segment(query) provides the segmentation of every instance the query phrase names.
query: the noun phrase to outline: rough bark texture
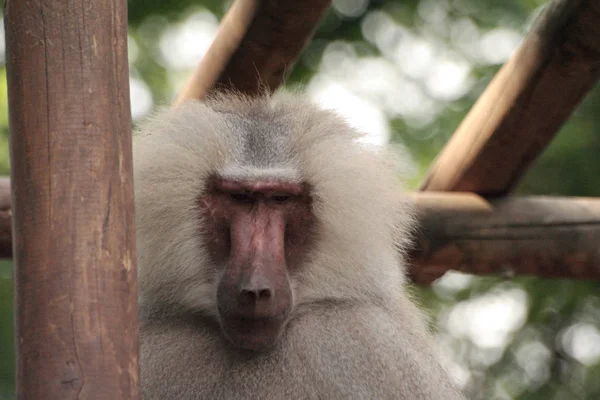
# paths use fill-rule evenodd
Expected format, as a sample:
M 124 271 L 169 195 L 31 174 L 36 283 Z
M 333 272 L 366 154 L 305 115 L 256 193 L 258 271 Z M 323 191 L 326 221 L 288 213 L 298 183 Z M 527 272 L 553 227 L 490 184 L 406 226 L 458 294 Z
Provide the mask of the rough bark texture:
M 540 154 L 585 95 L 596 83 L 600 74 L 600 0 L 554 0 L 544 10 L 515 54 L 501 69 L 467 115 L 435 161 L 421 190 L 442 191 L 467 191 L 492 196 L 504 194 L 513 188 L 533 160 Z
M 19 399 L 139 399 L 137 296 L 131 133 L 127 47 L 127 4 L 125 0 L 7 0 L 5 12 L 8 86 L 11 140 L 11 165 L 16 293 L 17 395 Z
M 217 36 L 192 76 L 179 94 L 175 104 L 204 97 L 211 89 L 228 90 L 234 89 L 253 96 L 263 91 L 272 92 L 283 82 L 286 72 L 291 71 L 298 56 L 312 36 L 319 22 L 330 6 L 331 0 L 236 0 L 233 4 L 221 23 Z

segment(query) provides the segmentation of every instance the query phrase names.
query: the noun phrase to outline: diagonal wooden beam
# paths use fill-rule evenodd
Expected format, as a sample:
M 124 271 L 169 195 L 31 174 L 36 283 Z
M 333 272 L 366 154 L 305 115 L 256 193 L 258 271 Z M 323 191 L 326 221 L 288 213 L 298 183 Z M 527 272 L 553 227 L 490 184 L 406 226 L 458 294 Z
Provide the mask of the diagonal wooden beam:
M 176 105 L 188 100 L 203 98 L 212 88 L 233 89 L 252 95 L 265 91 L 273 91 L 283 82 L 286 72 L 291 70 L 298 56 L 312 36 L 319 22 L 329 8 L 331 0 L 236 0 L 223 19 L 216 37 L 212 45 L 189 80 L 184 86 L 175 102 Z
M 434 163 L 421 189 L 429 191 L 470 191 L 485 195 L 503 195 L 513 187 L 535 158 L 540 154 L 585 95 L 596 83 L 600 74 L 600 0 L 554 0 L 546 7 L 512 58 L 502 67 L 460 125 Z

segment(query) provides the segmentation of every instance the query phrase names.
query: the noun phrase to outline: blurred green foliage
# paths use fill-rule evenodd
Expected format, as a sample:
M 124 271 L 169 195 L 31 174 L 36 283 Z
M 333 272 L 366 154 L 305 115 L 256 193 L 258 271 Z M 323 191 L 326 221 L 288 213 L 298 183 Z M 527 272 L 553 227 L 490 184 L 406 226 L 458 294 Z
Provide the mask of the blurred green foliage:
M 0 263 L 0 399 L 4 400 L 10 398 L 14 391 L 14 358 L 13 321 L 13 290 L 11 277 L 12 275 L 12 262 L 4 261 Z
M 428 310 L 455 363 L 463 367 L 474 399 L 564 400 L 568 399 L 600 399 L 600 362 L 584 363 L 568 351 L 565 345 L 573 326 L 588 327 L 585 332 L 600 332 L 600 284 L 596 282 L 563 281 L 521 277 L 507 281 L 499 277 L 469 277 L 465 284 L 453 287 L 440 283 L 427 288 L 414 288 L 414 294 Z M 428 25 L 423 16 L 423 10 L 435 4 L 443 4 L 446 21 L 469 20 L 482 32 L 498 28 L 508 28 L 524 33 L 539 7 L 546 2 L 539 0 L 450 0 L 446 1 L 418 0 L 395 1 L 391 0 L 356 1 L 365 7 L 357 16 L 348 17 L 333 9 L 326 16 L 315 37 L 287 79 L 287 87 L 305 86 L 319 70 L 319 63 L 326 45 L 335 41 L 352 44 L 359 57 L 378 57 L 381 51 L 363 36 L 363 20 L 371 11 L 380 10 L 416 35 L 429 35 L 451 48 L 455 45 L 448 29 Z M 516 192 L 523 194 L 539 194 L 600 196 L 600 163 L 597 158 L 600 151 L 600 91 L 594 90 L 577 109 L 556 138 L 523 179 Z M 230 3 L 216 0 L 176 0 L 165 2 L 150 0 L 129 0 L 130 37 L 135 43 L 138 55 L 131 65 L 132 74 L 148 85 L 155 105 L 167 103 L 173 98 L 174 88 L 173 74 L 161 58 L 158 44 L 166 29 L 183 20 L 195 10 L 206 9 L 220 19 Z M 441 109 L 430 122 L 419 126 L 408 123 L 404 118 L 394 117 L 388 121 L 392 131 L 391 143 L 400 143 L 407 147 L 418 168 L 408 181 L 413 189 L 420 182 L 432 161 L 499 68 L 498 64 L 473 62 L 470 77 L 473 81 L 468 91 L 458 98 L 443 102 Z M 473 301 L 514 289 L 526 294 L 526 313 L 524 322 L 508 334 L 509 342 L 501 348 L 486 348 L 475 343 L 472 337 L 453 334 L 449 321 L 454 310 Z M 12 399 L 14 390 L 14 355 L 12 281 L 12 263 L 3 261 L 0 265 L 0 399 Z M 2 67 L 0 81 L 0 175 L 9 173 L 8 148 L 8 126 L 5 71 Z M 527 363 L 526 349 L 537 349 L 542 361 L 532 371 Z M 594 341 L 588 341 L 589 352 L 599 351 L 600 339 L 599 335 Z M 334 0 L 334 5 L 345 2 Z

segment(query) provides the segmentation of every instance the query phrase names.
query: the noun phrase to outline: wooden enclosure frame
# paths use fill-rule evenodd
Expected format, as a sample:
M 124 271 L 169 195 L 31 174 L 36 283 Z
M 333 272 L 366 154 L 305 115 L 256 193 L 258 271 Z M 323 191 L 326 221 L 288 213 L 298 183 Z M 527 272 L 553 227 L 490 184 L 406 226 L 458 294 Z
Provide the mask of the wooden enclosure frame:
M 477 249 L 494 256 L 483 268 L 479 259 L 463 254 L 459 257 L 455 251 L 464 248 L 460 234 L 450 227 L 464 226 L 471 219 L 456 199 L 472 199 L 475 194 L 481 195 L 478 202 L 486 202 L 490 221 L 503 218 L 516 224 L 519 214 L 529 212 L 507 207 L 514 215 L 506 215 L 506 211 L 499 212 L 494 204 L 514 202 L 537 210 L 537 201 L 545 202 L 553 198 L 517 199 L 510 197 L 494 200 L 499 195 L 506 195 L 558 131 L 571 112 L 597 81 L 600 73 L 600 3 L 596 0 L 554 0 L 549 2 L 514 55 L 500 70 L 439 155 L 421 188 L 422 191 L 463 191 L 471 194 L 438 196 L 436 205 L 432 204 L 426 194 L 414 193 L 423 227 L 412 255 L 415 265 L 413 276 L 418 283 L 427 283 L 450 268 L 476 273 L 505 273 L 507 269 L 516 274 L 534 274 L 542 277 L 600 279 L 600 263 L 586 252 L 596 244 L 596 234 L 600 227 L 600 209 L 595 199 L 587 199 L 585 209 L 576 207 L 548 210 L 549 214 L 527 222 L 542 230 L 551 229 L 562 221 L 575 232 L 583 232 L 576 245 L 568 244 L 557 258 L 535 257 L 549 245 L 542 238 L 537 242 L 527 241 L 527 266 L 515 261 L 514 255 L 493 250 L 506 241 L 518 245 L 520 239 L 497 232 L 493 240 L 488 237 L 470 237 L 471 244 L 478 240 Z M 310 38 L 330 5 L 328 0 L 235 1 L 224 18 L 213 44 L 177 98 L 175 104 L 202 98 L 212 89 L 232 88 L 253 95 L 276 90 Z M 11 218 L 8 181 L 0 179 L 0 257 L 11 258 Z M 431 218 L 439 211 L 449 216 L 441 221 Z M 583 212 L 581 218 L 569 215 L 576 210 Z M 563 198 L 556 204 L 567 205 L 571 200 Z M 489 223 L 483 219 L 478 219 L 482 227 Z M 428 245 L 436 237 L 436 248 Z M 587 260 L 583 272 L 581 265 L 583 259 Z M 572 199 L 576 205 L 581 199 Z M 561 241 L 554 244 L 561 248 Z
M 139 399 L 139 352 L 132 149 L 127 42 L 127 0 L 82 0 L 66 2 L 51 0 L 7 0 L 5 6 L 12 194 L 13 252 L 15 263 L 16 344 L 16 386 L 18 399 Z M 0 213 L 1 226 L 6 229 L 5 206 Z M 6 201 L 6 191 L 1 200 Z
M 18 398 L 86 398 L 139 399 L 136 269 L 127 50 L 127 4 L 125 0 L 80 0 L 64 3 L 47 0 L 7 0 L 5 8 L 11 141 L 11 182 L 0 178 L 0 256 L 16 258 L 17 342 Z M 600 279 L 600 199 L 536 197 L 518 198 L 506 196 L 534 159 L 541 153 L 582 98 L 596 83 L 600 73 L 600 0 L 552 0 L 542 13 L 513 57 L 500 70 L 435 161 L 420 192 L 413 194 L 422 224 L 411 258 L 415 266 L 410 273 L 415 281 L 426 285 L 450 269 L 479 274 L 530 274 L 548 278 Z M 233 88 L 250 95 L 277 90 L 331 4 L 329 0 L 236 0 L 224 18 L 214 43 L 174 104 L 202 98 L 213 89 Z

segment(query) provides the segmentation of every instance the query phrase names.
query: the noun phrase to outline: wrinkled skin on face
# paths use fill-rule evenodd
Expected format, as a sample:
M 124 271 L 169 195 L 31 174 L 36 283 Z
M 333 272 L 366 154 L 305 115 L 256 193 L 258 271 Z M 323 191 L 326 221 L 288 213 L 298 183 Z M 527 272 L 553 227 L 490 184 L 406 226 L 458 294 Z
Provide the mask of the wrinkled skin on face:
M 206 229 L 206 245 L 215 264 L 220 266 L 216 297 L 220 326 L 226 338 L 236 347 L 257 351 L 266 350 L 274 346 L 284 326 L 293 307 L 293 295 L 289 277 L 290 271 L 299 266 L 309 249 L 315 222 L 311 207 L 311 200 L 307 185 L 264 179 L 243 181 L 213 178 L 207 190 L 200 198 L 199 203 Z

